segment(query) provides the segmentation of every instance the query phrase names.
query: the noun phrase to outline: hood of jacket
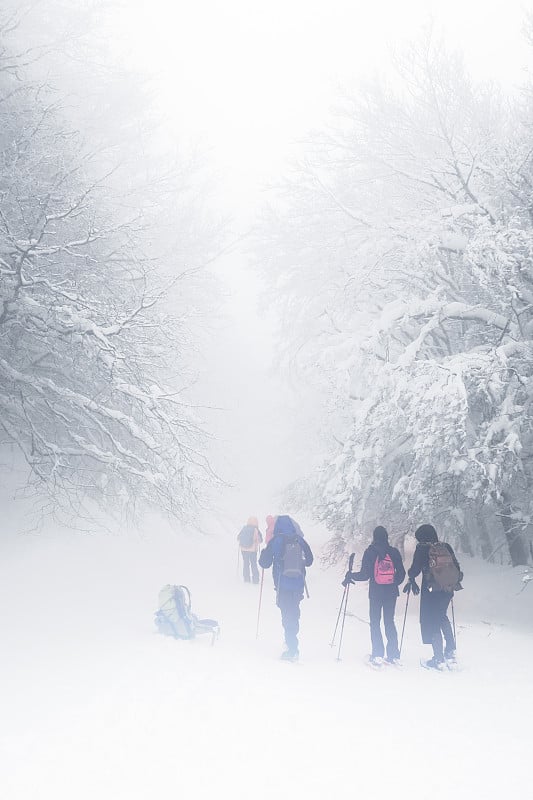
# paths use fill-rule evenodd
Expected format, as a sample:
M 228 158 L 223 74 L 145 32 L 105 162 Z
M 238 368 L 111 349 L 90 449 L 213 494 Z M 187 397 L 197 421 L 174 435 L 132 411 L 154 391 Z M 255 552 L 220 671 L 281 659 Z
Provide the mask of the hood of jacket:
M 299 526 L 296 525 L 290 516 L 286 515 L 281 515 L 277 517 L 274 528 L 274 535 L 278 535 L 278 534 L 291 536 L 299 533 Z

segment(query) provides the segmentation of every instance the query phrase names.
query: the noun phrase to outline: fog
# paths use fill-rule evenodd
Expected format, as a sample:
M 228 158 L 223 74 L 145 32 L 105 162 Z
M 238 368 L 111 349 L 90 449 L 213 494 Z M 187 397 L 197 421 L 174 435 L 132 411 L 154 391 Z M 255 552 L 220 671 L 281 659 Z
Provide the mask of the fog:
M 198 798 L 312 798 L 330 795 L 468 800 L 526 794 L 530 779 L 533 515 L 533 156 L 532 20 L 522 3 L 406 2 L 172 2 L 168 0 L 5 0 L 0 9 L 0 497 L 3 521 L 0 539 L 0 752 L 0 792 L 5 800 L 144 800 L 157 794 Z M 278 518 L 266 544 L 266 515 Z
M 221 478 L 254 507 L 263 493 L 267 504 L 289 484 L 331 457 L 336 440 L 345 439 L 352 404 L 341 395 L 361 392 L 352 361 L 365 333 L 351 330 L 350 314 L 366 329 L 392 298 L 332 296 L 340 279 L 365 280 L 350 261 L 362 242 L 348 241 L 318 196 L 311 198 L 304 180 L 322 181 L 339 209 L 345 203 L 339 177 L 316 149 L 327 136 L 343 135 L 350 123 L 341 106 L 379 78 L 394 92 L 407 86 L 402 58 L 425 39 L 436 51 L 443 42 L 452 60 L 460 52 L 471 80 L 493 86 L 494 96 L 518 97 L 527 80 L 528 48 L 525 10 L 520 2 L 487 8 L 477 3 L 376 3 L 369 9 L 350 2 L 269 4 L 268 8 L 249 2 L 179 4 L 158 0 L 154 2 L 83 4 L 83 17 L 58 0 L 39 18 L 44 6 L 12 2 L 15 44 L 32 54 L 23 67 L 60 108 L 67 127 L 76 128 L 97 183 L 107 170 L 108 200 L 132 219 L 139 209 L 147 264 L 160 257 L 162 277 L 205 268 L 206 280 L 196 279 L 169 300 L 165 309 L 188 321 L 180 332 L 190 346 L 179 347 L 178 386 L 198 408 L 198 420 L 212 438 L 201 447 Z M 293 263 L 310 289 L 289 278 Z M 301 248 L 306 235 L 313 254 L 306 263 Z M 368 200 L 359 196 L 349 199 L 363 209 Z M 176 178 L 161 177 L 178 163 Z M 336 265 L 327 263 L 333 248 L 338 250 Z M 218 502 L 226 503 L 225 489 L 214 493 Z M 344 244 L 327 242 L 333 230 Z M 312 243 L 306 230 L 318 231 L 325 227 Z M 317 324 L 318 317 L 330 320 L 331 329 Z M 364 255 L 368 263 L 384 253 Z M 279 219 L 265 224 L 267 212 Z M 300 214 L 303 224 L 289 229 Z
M 365 8 L 351 2 L 300 2 L 261 4 L 248 2 L 177 4 L 160 0 L 157 4 L 131 3 L 127 16 L 121 13 L 116 32 L 126 40 L 127 60 L 142 74 L 148 74 L 164 118 L 176 137 L 200 143 L 218 180 L 214 191 L 221 210 L 231 216 L 231 232 L 238 244 L 214 266 L 231 293 L 224 310 L 229 316 L 228 344 L 217 347 L 206 384 L 216 397 L 215 404 L 227 408 L 229 413 L 220 415 L 218 430 L 232 455 L 229 480 L 244 487 L 254 509 L 263 490 L 268 498 L 280 487 L 279 470 L 290 480 L 297 478 L 306 454 L 293 452 L 304 443 L 301 438 L 289 439 L 294 417 L 284 414 L 294 382 L 287 393 L 287 380 L 271 368 L 276 359 L 276 311 L 261 295 L 263 283 L 254 273 L 246 238 L 264 202 L 272 202 L 267 189 L 282 182 L 292 160 L 302 156 L 310 132 L 329 122 L 339 91 L 379 72 L 389 73 L 389 59 L 428 26 L 463 53 L 474 76 L 514 86 L 522 79 L 528 59 L 527 46 L 520 33 L 524 20 L 521 2 L 488 8 L 482 3 L 438 2 L 377 3 Z M 299 385 L 291 406 L 308 403 L 309 385 Z M 253 472 L 248 471 L 250 454 L 253 459 Z M 238 407 L 235 427 L 230 420 Z

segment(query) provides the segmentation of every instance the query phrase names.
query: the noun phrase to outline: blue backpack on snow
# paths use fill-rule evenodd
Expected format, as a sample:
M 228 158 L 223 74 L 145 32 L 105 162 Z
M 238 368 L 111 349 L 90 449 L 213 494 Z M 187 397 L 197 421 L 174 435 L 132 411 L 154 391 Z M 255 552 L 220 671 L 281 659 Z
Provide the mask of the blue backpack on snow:
M 211 619 L 200 619 L 191 611 L 191 595 L 187 586 L 166 584 L 159 593 L 159 607 L 155 614 L 155 623 L 159 633 L 178 639 L 193 639 L 199 634 L 208 633 L 212 636 L 211 644 L 213 644 L 220 631 L 218 622 Z

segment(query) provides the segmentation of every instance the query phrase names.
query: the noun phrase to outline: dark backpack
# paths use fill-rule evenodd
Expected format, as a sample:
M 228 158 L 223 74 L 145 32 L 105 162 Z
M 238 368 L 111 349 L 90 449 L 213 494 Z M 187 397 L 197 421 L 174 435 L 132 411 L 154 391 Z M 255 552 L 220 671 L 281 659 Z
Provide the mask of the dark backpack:
M 380 559 L 377 555 L 374 567 L 374 579 L 377 585 L 389 585 L 394 583 L 395 569 L 391 556 L 387 553 L 383 559 Z
M 281 562 L 281 576 L 288 578 L 304 578 L 305 574 L 305 559 L 303 547 L 298 536 L 285 536 L 285 540 L 284 545 Z
M 254 543 L 254 539 L 255 527 L 251 525 L 247 525 L 243 527 L 238 536 L 238 540 L 241 547 L 246 548 L 252 547 Z
M 430 545 L 428 557 L 428 571 L 426 576 L 427 584 L 431 591 L 440 591 L 453 592 L 459 581 L 459 571 L 457 567 L 453 556 L 450 550 L 445 543 L 437 542 Z

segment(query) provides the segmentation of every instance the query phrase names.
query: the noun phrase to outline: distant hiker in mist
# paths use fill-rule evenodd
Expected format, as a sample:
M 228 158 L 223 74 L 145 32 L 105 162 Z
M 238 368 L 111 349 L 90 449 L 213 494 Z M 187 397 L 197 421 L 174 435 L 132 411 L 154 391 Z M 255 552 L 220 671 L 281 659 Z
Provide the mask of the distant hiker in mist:
M 260 544 L 264 540 L 258 526 L 258 521 L 256 517 L 250 517 L 246 525 L 242 528 L 237 537 L 242 557 L 243 567 L 243 577 L 245 582 L 250 582 L 250 572 L 253 584 L 259 583 L 259 575 L 257 563 L 257 554 Z
M 344 587 L 357 581 L 369 581 L 369 617 L 372 652 L 369 660 L 373 666 L 380 667 L 385 663 L 393 664 L 398 663 L 399 658 L 398 637 L 394 619 L 396 602 L 399 595 L 398 587 L 405 579 L 405 570 L 401 555 L 398 549 L 389 545 L 387 530 L 380 525 L 374 529 L 372 542 L 363 554 L 360 571 L 356 572 L 347 571 L 343 583 Z M 384 662 L 385 651 L 381 629 L 381 619 L 382 615 L 387 640 L 386 657 Z
M 293 661 L 299 657 L 299 644 L 298 640 L 300 613 L 300 603 L 304 595 L 306 568 L 313 564 L 313 554 L 308 544 L 304 539 L 299 526 L 290 516 L 282 515 L 276 519 L 272 538 L 260 555 L 259 564 L 264 570 L 272 566 L 277 605 L 280 609 L 286 644 L 286 650 L 281 654 L 281 659 Z
M 265 535 L 265 544 L 268 545 L 274 534 L 274 528 L 277 517 L 271 515 L 267 515 L 266 520 L 267 525 Z
M 435 527 L 425 523 L 416 529 L 415 536 L 417 543 L 412 564 L 408 572 L 408 582 L 404 588 L 404 592 L 412 591 L 414 595 L 420 594 L 420 621 L 422 640 L 424 644 L 432 644 L 433 656 L 430 660 L 420 663 L 427 668 L 442 669 L 455 663 L 456 644 L 452 627 L 447 615 L 447 610 L 455 590 L 462 589 L 461 582 L 463 575 L 452 547 L 447 543 L 439 542 Z M 421 594 L 415 579 L 422 572 Z M 443 636 L 445 644 L 443 648 Z

